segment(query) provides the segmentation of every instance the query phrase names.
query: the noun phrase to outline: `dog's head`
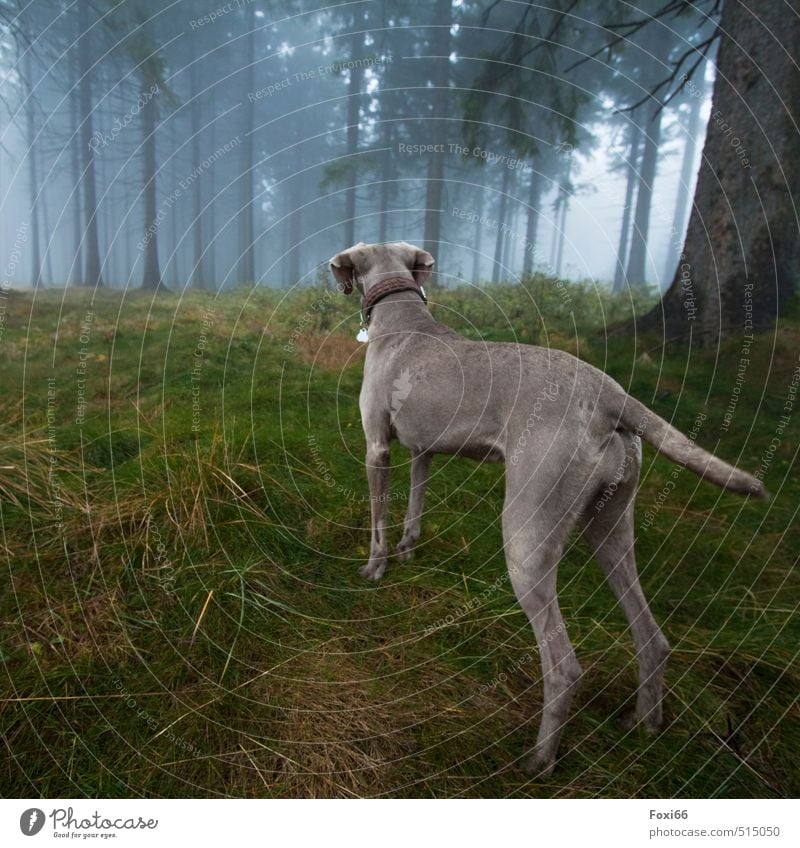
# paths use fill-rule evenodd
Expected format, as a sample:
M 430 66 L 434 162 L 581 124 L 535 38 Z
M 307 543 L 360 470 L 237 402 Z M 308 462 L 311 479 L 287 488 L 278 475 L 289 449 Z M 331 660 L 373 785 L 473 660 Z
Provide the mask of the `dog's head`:
M 430 274 L 435 261 L 429 252 L 404 242 L 380 244 L 366 244 L 361 242 L 335 255 L 328 265 L 345 294 L 351 294 L 354 284 L 364 295 L 370 286 L 384 279 L 407 276 L 414 279 L 418 285 L 422 286 Z

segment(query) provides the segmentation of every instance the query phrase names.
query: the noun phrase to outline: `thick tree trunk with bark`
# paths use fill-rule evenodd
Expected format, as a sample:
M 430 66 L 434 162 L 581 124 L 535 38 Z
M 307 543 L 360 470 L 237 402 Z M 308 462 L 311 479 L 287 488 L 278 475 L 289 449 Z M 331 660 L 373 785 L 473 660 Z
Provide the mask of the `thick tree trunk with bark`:
M 721 36 L 711 114 L 684 250 L 675 278 L 660 304 L 638 322 L 639 329 L 663 329 L 666 339 L 691 337 L 711 344 L 724 337 L 771 326 L 782 305 L 796 289 L 800 266 L 800 236 L 796 200 L 800 195 L 800 71 L 796 63 L 800 52 L 800 3 L 761 3 L 726 0 L 720 22 Z
M 430 122 L 430 131 L 431 143 L 446 144 L 448 136 L 447 110 L 448 106 L 448 86 L 450 78 L 450 67 L 452 8 L 452 0 L 436 0 L 432 45 L 433 53 L 438 57 L 435 61 L 433 107 L 433 116 Z M 439 263 L 443 262 L 440 252 L 445 163 L 446 153 L 431 153 L 426 186 L 424 248 L 434 255 Z

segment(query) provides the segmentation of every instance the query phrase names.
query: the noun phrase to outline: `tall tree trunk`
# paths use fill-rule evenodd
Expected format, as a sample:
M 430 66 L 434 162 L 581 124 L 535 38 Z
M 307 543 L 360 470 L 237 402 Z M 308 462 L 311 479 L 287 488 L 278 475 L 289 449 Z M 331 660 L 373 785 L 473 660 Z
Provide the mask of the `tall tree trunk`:
M 193 257 L 191 282 L 193 289 L 205 289 L 203 261 L 203 246 L 204 242 L 203 231 L 202 196 L 202 180 L 198 178 L 194 182 L 192 188 L 192 213 Z M 191 131 L 191 151 L 192 173 L 199 173 L 200 159 L 200 106 L 198 94 L 198 87 L 196 54 L 193 50 L 192 57 L 192 64 L 190 72 L 190 89 L 191 105 L 190 109 Z
M 555 273 L 557 278 L 560 278 L 562 274 L 562 269 L 566 227 L 567 214 L 569 206 L 570 197 L 566 189 L 562 186 L 561 191 L 562 192 L 559 209 L 557 229 L 557 245 L 555 261 Z
M 239 277 L 241 282 L 251 282 L 255 281 L 254 186 L 254 146 L 255 100 L 250 97 L 245 97 L 244 110 L 245 130 L 242 141 L 242 205 L 241 256 L 239 264 Z M 256 9 L 255 4 L 251 3 L 248 16 L 247 57 L 246 90 L 252 93 L 255 89 L 255 69 L 256 49 L 255 45 Z
M 347 104 L 346 154 L 348 167 L 347 187 L 345 199 L 344 244 L 351 247 L 355 242 L 356 189 L 358 173 L 356 154 L 358 149 L 361 94 L 364 72 L 361 66 L 349 69 L 348 99 Z M 350 54 L 353 59 L 360 59 L 364 41 L 363 32 L 353 32 L 350 39 Z M 354 16 L 352 23 L 353 29 L 359 29 L 363 19 L 359 16 Z
M 504 278 L 506 270 L 503 266 L 503 254 L 505 239 L 505 227 L 508 203 L 508 192 L 510 188 L 510 178 L 511 172 L 508 168 L 504 168 L 500 195 L 499 200 L 497 228 L 495 245 L 494 262 L 492 277 L 492 283 L 498 283 L 501 278 L 501 272 Z
M 204 179 L 207 183 L 207 197 L 211 199 L 204 213 L 204 223 L 205 241 L 207 245 L 205 266 L 207 277 L 206 286 L 216 293 L 218 288 L 217 279 L 216 252 L 216 201 L 214 167 L 207 169 Z M 208 130 L 209 135 L 208 146 L 213 151 L 217 150 L 216 141 L 216 123 L 212 121 Z M 216 105 L 217 99 L 216 86 L 212 86 L 209 96 L 209 102 L 208 106 L 212 115 L 216 114 Z
M 100 157 L 96 163 L 96 167 L 99 185 L 106 188 L 98 202 L 97 214 L 98 224 L 98 232 L 102 237 L 106 248 L 105 252 L 101 257 L 101 271 L 104 277 L 105 284 L 109 286 L 113 285 L 114 274 L 111 264 L 111 250 L 114 234 L 114 224 L 111 215 L 106 212 L 112 204 L 112 198 L 110 192 L 109 169 L 108 157 Z M 110 91 L 111 85 L 101 83 L 101 90 Z M 102 110 L 99 112 L 101 125 L 108 125 L 103 119 Z M 94 110 L 97 116 L 100 107 L 96 106 Z M 123 197 L 121 205 L 125 206 L 125 201 Z
M 472 277 L 473 283 L 478 283 L 480 278 L 480 271 L 483 257 L 482 254 L 482 245 L 483 225 L 481 220 L 483 213 L 486 192 L 481 189 L 478 193 L 478 204 L 477 215 L 475 223 L 475 228 Z
M 216 263 L 216 227 L 215 202 L 211 202 L 204 214 L 204 228 L 207 246 L 205 258 L 205 267 L 207 278 L 205 288 L 215 292 L 218 290 Z M 208 187 L 208 193 L 210 197 L 214 197 L 213 169 L 209 169 L 207 179 L 211 181 Z
M 531 174 L 528 189 L 525 244 L 522 276 L 531 276 L 533 268 L 539 217 L 539 205 L 541 189 L 541 178 L 533 162 L 531 169 Z
M 103 286 L 99 250 L 94 151 L 92 143 L 93 133 L 91 78 L 91 62 L 92 50 L 88 11 L 90 0 L 78 0 L 78 21 L 79 37 L 76 43 L 79 65 L 79 95 L 81 130 L 81 147 L 83 155 L 83 207 L 85 224 L 84 231 L 85 246 L 84 253 L 86 263 L 83 278 L 83 285 L 93 287 Z
M 43 271 L 45 284 L 48 282 L 52 283 L 54 279 L 52 262 L 53 246 L 54 240 L 50 226 L 47 199 L 46 179 L 39 192 L 39 203 L 41 215 L 42 232 L 44 233 L 47 240 L 44 250 L 43 257 Z M 40 167 L 44 168 L 43 163 Z
M 394 127 L 394 121 L 384 120 L 381 131 L 382 145 L 385 149 L 382 155 L 381 182 L 379 197 L 379 227 L 378 242 L 383 243 L 387 242 L 389 214 L 389 207 L 395 192 L 394 180 L 395 174 L 394 156 L 392 151 L 395 136 Z
M 642 160 L 639 176 L 629 260 L 627 270 L 628 284 L 637 285 L 644 283 L 647 278 L 646 266 L 648 237 L 653 190 L 660 142 L 661 111 L 655 102 L 648 107 L 644 135 Z
M 73 226 L 73 239 L 74 247 L 69 284 L 74 285 L 80 285 L 83 268 L 82 234 L 81 181 L 81 158 L 79 122 L 79 107 L 77 90 L 73 88 L 70 97 L 71 163 L 72 202 L 73 208 L 72 220 Z M 71 63 L 77 73 L 77 59 Z
M 156 149 L 157 105 L 154 98 L 144 93 L 150 89 L 146 82 L 142 87 L 143 91 L 142 99 L 147 101 L 141 110 L 143 136 L 142 141 L 142 160 L 144 227 L 144 268 L 141 288 L 147 290 L 158 290 L 163 287 L 158 256 L 158 238 L 159 222 L 157 218 L 157 162 Z
M 682 259 L 672 283 L 660 304 L 638 322 L 641 329 L 662 329 L 667 338 L 695 337 L 713 345 L 722 337 L 770 327 L 787 299 L 796 291 L 800 270 L 800 244 L 796 200 L 800 195 L 800 72 L 795 61 L 800 52 L 800 18 L 796 0 L 788 7 L 778 3 L 746 4 L 740 0 L 725 0 L 720 23 L 721 37 L 711 113 Z
M 131 273 L 134 263 L 133 253 L 134 241 L 131 232 L 131 223 L 129 219 L 126 222 L 126 228 L 123 234 L 125 255 L 125 272 L 121 277 L 124 282 L 124 288 L 127 289 L 131 284 Z
M 519 205 L 515 204 L 509 216 L 509 224 L 506 233 L 503 254 L 503 266 L 506 270 L 505 278 L 509 280 L 512 276 L 515 258 L 517 227 L 517 223 L 519 211 Z
M 680 253 L 680 246 L 685 233 L 690 201 L 690 191 L 700 131 L 700 114 L 702 102 L 701 91 L 692 89 L 686 131 L 686 137 L 672 225 L 669 236 L 666 265 L 664 272 L 664 280 L 672 279 Z M 697 78 L 702 79 L 705 63 L 696 72 Z
M 639 109 L 641 120 L 637 121 L 643 134 L 641 164 L 636 193 L 636 200 L 631 237 L 630 252 L 626 273 L 628 285 L 641 285 L 658 274 L 653 267 L 652 259 L 648 265 L 648 243 L 654 183 L 656 174 L 661 137 L 661 124 L 663 109 L 657 97 L 651 96 Z M 638 46 L 647 56 L 646 64 L 640 71 L 642 86 L 655 86 L 655 79 L 662 79 L 674 42 L 659 24 L 651 24 L 642 32 L 642 39 Z
M 305 201 L 304 196 L 303 174 L 299 173 L 293 178 L 290 191 L 288 193 L 289 216 L 288 221 L 289 226 L 288 276 L 288 285 L 292 287 L 299 284 L 301 276 L 300 255 L 301 251 L 300 244 L 302 237 L 302 216 L 301 207 Z M 299 163 L 298 170 L 302 169 L 303 164 Z
M 629 126 L 629 141 L 626 170 L 627 174 L 624 207 L 618 246 L 614 280 L 612 291 L 621 292 L 628 284 L 626 273 L 630 232 L 630 223 L 635 189 L 637 182 L 638 167 L 641 142 L 641 129 L 638 122 L 639 116 L 634 112 L 631 116 L 631 122 Z
M 170 239 L 169 244 L 171 248 L 165 271 L 169 268 L 171 278 L 180 291 L 185 287 L 185 282 L 182 277 L 180 263 L 180 245 L 182 241 L 179 231 L 178 205 L 177 200 L 171 205 L 170 216 Z M 170 183 L 174 192 L 178 185 L 179 180 L 177 168 L 177 157 L 173 154 L 170 158 Z M 173 122 L 170 129 L 170 143 L 173 151 L 177 149 L 179 143 L 177 138 L 176 123 Z M 199 183 L 199 178 L 194 181 Z
M 38 288 L 42 280 L 42 272 L 39 221 L 40 217 L 39 200 L 39 182 L 37 170 L 37 156 L 35 103 L 33 93 L 33 68 L 31 58 L 31 49 L 27 48 L 22 61 L 25 77 L 26 101 L 25 100 L 26 154 L 28 166 L 28 185 L 30 205 L 31 284 L 33 288 Z
M 451 30 L 452 20 L 452 0 L 436 0 L 432 46 L 433 53 L 437 56 L 433 78 L 433 117 L 430 121 L 431 143 L 446 144 L 448 136 L 448 88 L 450 77 Z M 426 189 L 424 247 L 442 263 L 441 248 L 442 211 L 445 165 L 445 153 L 432 153 L 430 156 Z

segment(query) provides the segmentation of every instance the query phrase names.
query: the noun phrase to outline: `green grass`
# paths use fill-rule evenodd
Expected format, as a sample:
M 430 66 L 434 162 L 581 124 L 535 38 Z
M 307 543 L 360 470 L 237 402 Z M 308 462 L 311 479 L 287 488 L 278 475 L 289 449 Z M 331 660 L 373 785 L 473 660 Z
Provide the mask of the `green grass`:
M 3 796 L 319 796 L 720 797 L 797 795 L 800 691 L 796 514 L 800 485 L 793 472 L 800 412 L 795 409 L 764 474 L 775 499 L 768 504 L 742 501 L 681 471 L 649 527 L 644 517 L 676 469 L 647 448 L 638 503 L 638 557 L 644 590 L 674 649 L 668 673 L 667 728 L 654 740 L 622 729 L 618 717 L 635 699 L 635 660 L 623 618 L 581 539 L 572 542 L 558 574 L 562 607 L 586 676 L 552 778 L 530 781 L 517 764 L 535 734 L 541 702 L 540 674 L 532 633 L 507 584 L 501 541 L 502 468 L 442 457 L 435 460 L 421 552 L 411 564 L 393 563 L 377 587 L 357 575 L 367 550 L 369 520 L 358 399 L 364 349 L 356 344 L 357 302 L 323 290 L 286 293 L 258 290 L 220 296 L 99 292 L 11 294 L 0 340 L 0 550 L 7 567 L 0 610 L 2 662 L 0 788 Z M 432 298 L 437 317 L 473 338 L 517 339 L 571 350 L 614 376 L 635 395 L 687 432 L 704 411 L 698 443 L 754 472 L 776 434 L 800 347 L 800 320 L 787 318 L 774 333 L 756 337 L 732 425 L 720 429 L 736 380 L 741 340 L 728 341 L 719 351 L 678 348 L 662 353 L 655 339 L 606 338 L 601 328 L 645 306 L 581 285 L 566 303 L 545 277 L 525 285 L 442 292 Z M 408 482 L 407 454 L 394 446 L 392 536 L 398 539 Z M 88 337 L 81 341 L 81 321 L 93 310 Z M 202 360 L 193 356 L 206 335 Z

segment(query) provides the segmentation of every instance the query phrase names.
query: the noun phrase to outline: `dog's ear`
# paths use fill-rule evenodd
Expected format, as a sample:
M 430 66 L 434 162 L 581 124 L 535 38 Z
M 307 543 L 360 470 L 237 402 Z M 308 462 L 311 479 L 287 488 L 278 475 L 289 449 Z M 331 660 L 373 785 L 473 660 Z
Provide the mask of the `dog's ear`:
M 335 255 L 329 262 L 329 267 L 338 283 L 346 295 L 352 294 L 353 286 L 353 282 L 354 268 L 349 250 L 345 250 Z
M 344 294 L 349 295 L 353 289 L 355 270 L 351 251 L 364 245 L 363 241 L 335 255 L 329 262 L 329 266 L 339 284 L 342 288 Z
M 418 285 L 422 286 L 428 278 L 435 263 L 433 256 L 428 251 L 421 249 L 416 249 L 412 270 L 414 278 Z

